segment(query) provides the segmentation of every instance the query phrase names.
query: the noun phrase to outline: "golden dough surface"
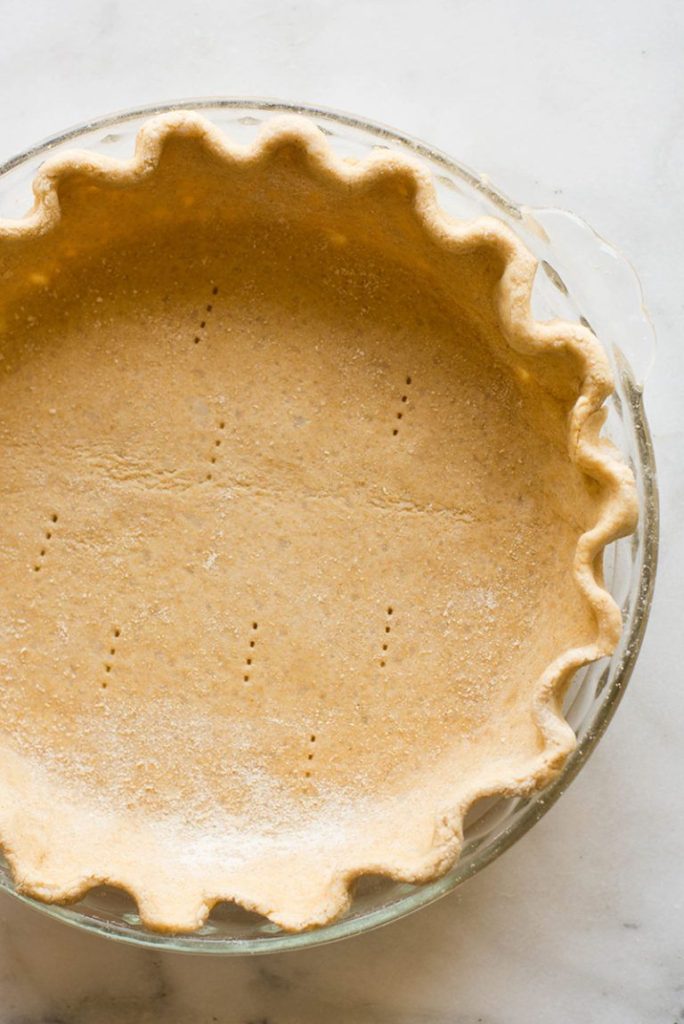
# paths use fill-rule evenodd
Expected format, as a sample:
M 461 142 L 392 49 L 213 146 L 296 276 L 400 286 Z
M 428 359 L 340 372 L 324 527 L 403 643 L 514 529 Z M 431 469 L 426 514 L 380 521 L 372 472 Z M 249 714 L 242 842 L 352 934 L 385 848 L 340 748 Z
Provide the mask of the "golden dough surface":
M 26 889 L 51 900 L 104 879 L 132 889 L 151 927 L 196 928 L 216 897 L 234 898 L 293 929 L 324 921 L 344 907 L 347 879 L 365 869 L 420 879 L 445 869 L 457 853 L 459 832 L 449 810 L 490 789 L 505 768 L 518 783 L 544 755 L 546 742 L 534 710 L 540 678 L 564 652 L 593 644 L 597 612 L 578 585 L 574 569 L 578 540 L 600 517 L 606 494 L 576 463 L 568 446 L 568 421 L 579 392 L 579 358 L 569 352 L 540 357 L 511 351 L 494 296 L 504 263 L 492 243 L 448 251 L 419 223 L 402 169 L 357 192 L 308 166 L 296 133 L 259 160 L 227 163 L 195 140 L 170 133 L 155 174 L 122 189 L 77 169 L 60 182 L 61 217 L 50 233 L 10 240 L 0 339 L 0 672 L 0 741 L 10 793 L 0 803 L 11 860 L 25 866 Z M 47 809 L 58 798 L 62 826 Z

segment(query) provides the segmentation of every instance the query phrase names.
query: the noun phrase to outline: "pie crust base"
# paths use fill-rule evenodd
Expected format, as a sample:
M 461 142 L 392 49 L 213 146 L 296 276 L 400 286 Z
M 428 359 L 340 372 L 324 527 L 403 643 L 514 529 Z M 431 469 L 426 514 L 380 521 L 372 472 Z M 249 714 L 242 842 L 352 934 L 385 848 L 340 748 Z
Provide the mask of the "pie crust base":
M 252 147 L 240 147 L 195 113 L 172 113 L 147 122 L 127 163 L 80 152 L 47 160 L 34 184 L 35 208 L 23 221 L 0 221 L 0 572 L 3 583 L 0 611 L 0 838 L 19 890 L 48 902 L 73 901 L 98 884 L 120 886 L 136 897 L 144 924 L 160 931 L 196 930 L 218 900 L 233 900 L 293 931 L 324 924 L 345 910 L 354 878 L 371 872 L 417 883 L 446 872 L 460 854 L 464 814 L 482 796 L 530 793 L 558 773 L 576 740 L 561 712 L 563 693 L 576 668 L 613 651 L 621 630 L 620 611 L 602 585 L 601 554 L 606 543 L 634 529 L 636 505 L 632 474 L 600 432 L 612 383 L 605 356 L 595 337 L 579 324 L 534 322 L 529 311 L 536 261 L 506 227 L 492 218 L 458 223 L 438 208 L 428 172 L 418 163 L 383 149 L 363 161 L 341 160 L 305 118 L 274 117 Z

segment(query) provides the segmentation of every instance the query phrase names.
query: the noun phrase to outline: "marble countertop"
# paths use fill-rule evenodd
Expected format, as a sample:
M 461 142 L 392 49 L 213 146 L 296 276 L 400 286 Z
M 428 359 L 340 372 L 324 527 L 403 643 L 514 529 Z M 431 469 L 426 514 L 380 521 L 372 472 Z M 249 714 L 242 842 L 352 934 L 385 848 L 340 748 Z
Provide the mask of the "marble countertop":
M 375 0 L 308 0 L 154 0 L 139 4 L 102 0 L 3 0 L 0 39 L 0 161 L 63 127 L 119 108 L 192 95 L 243 94 L 303 100 L 365 114 L 423 137 L 482 171 L 519 201 L 572 208 L 627 253 L 639 271 L 659 338 L 659 356 L 647 385 L 647 407 L 656 441 L 662 501 L 662 554 L 652 620 L 629 691 L 605 738 L 577 781 L 543 820 L 509 852 L 451 896 L 412 917 L 363 937 L 306 952 L 232 960 L 161 955 L 78 933 L 8 898 L 0 896 L 0 1024 L 391 1024 L 573 1024 L 674 1024 L 684 1021 L 684 824 L 681 796 L 684 769 L 681 611 L 684 592 L 684 351 L 681 340 L 684 251 L 684 7 L 675 0 L 580 0 L 564 5 L 532 0 L 509 5 L 505 0 Z

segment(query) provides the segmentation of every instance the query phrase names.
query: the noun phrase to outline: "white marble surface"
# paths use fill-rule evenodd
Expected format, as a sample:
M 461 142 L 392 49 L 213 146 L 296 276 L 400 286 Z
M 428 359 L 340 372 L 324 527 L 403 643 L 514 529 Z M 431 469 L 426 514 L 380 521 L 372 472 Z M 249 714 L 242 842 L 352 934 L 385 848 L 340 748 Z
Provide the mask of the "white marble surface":
M 216 94 L 270 95 L 313 102 L 363 113 L 424 137 L 480 169 L 519 200 L 571 207 L 627 252 L 640 272 L 661 346 L 647 392 L 659 463 L 662 501 L 662 555 L 654 611 L 644 649 L 624 703 L 595 756 L 561 801 L 514 849 L 448 899 L 379 932 L 314 951 L 236 961 L 156 955 L 77 933 L 4 897 L 0 901 L 0 1024 L 191 1024 L 531 1024 L 535 1023 L 668 1024 L 684 1021 L 684 826 L 681 795 L 684 771 L 681 608 L 684 595 L 684 347 L 682 343 L 684 242 L 684 7 L 674 0 L 580 0 L 567 4 L 536 0 L 419 0 L 316 0 L 153 0 L 144 4 L 113 0 L 4 0 L 0 7 L 0 160 L 65 126 L 122 107 L 177 97 Z

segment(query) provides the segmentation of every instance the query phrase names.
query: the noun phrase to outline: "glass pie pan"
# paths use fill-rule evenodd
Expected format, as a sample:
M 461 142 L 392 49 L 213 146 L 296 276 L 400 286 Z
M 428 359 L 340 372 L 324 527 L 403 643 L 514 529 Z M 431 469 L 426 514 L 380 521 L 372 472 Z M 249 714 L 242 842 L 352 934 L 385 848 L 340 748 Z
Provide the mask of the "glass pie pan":
M 0 886 L 30 906 L 77 927 L 129 943 L 161 949 L 211 954 L 251 954 L 307 947 L 351 936 L 397 919 L 440 898 L 491 862 L 525 833 L 561 795 L 585 763 L 613 716 L 633 669 L 642 642 L 651 603 L 658 549 L 658 507 L 654 457 L 642 399 L 644 382 L 654 356 L 654 339 L 635 273 L 625 259 L 573 214 L 554 209 L 535 209 L 517 205 L 492 186 L 488 179 L 415 139 L 360 118 L 322 109 L 273 101 L 231 98 L 183 101 L 128 111 L 99 119 L 53 137 L 0 166 L 0 218 L 21 218 L 31 204 L 31 182 L 45 158 L 72 149 L 84 149 L 111 157 L 130 158 L 138 129 L 153 114 L 175 109 L 196 109 L 240 143 L 251 143 L 263 122 L 279 113 L 299 113 L 309 118 L 324 132 L 335 151 L 345 157 L 360 158 L 379 147 L 418 157 L 431 170 L 440 204 L 447 212 L 465 220 L 488 214 L 506 223 L 539 260 L 533 295 L 533 312 L 537 318 L 581 321 L 593 329 L 607 352 L 615 377 L 615 391 L 609 402 L 605 433 L 621 451 L 636 477 L 640 521 L 634 534 L 611 544 L 604 556 L 605 583 L 623 611 L 624 629 L 614 656 L 587 666 L 576 674 L 566 696 L 565 713 L 578 738 L 577 745 L 560 774 L 544 789 L 526 798 L 491 798 L 474 805 L 466 821 L 465 842 L 460 858 L 447 874 L 429 883 L 411 885 L 371 876 L 359 880 L 350 909 L 335 922 L 311 931 L 289 934 L 264 918 L 227 903 L 218 904 L 202 928 L 190 934 L 157 934 L 141 925 L 133 899 L 119 890 L 100 886 L 72 905 L 48 905 L 16 892 L 7 864 L 0 860 Z

